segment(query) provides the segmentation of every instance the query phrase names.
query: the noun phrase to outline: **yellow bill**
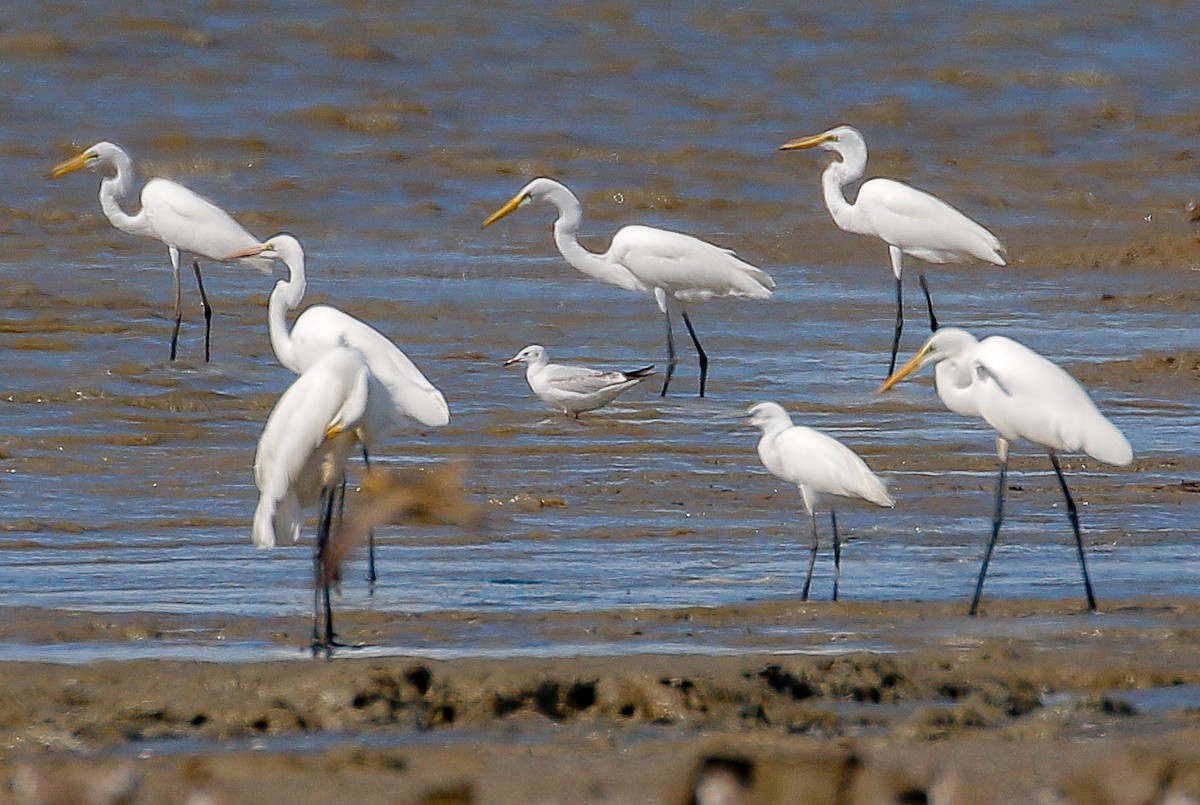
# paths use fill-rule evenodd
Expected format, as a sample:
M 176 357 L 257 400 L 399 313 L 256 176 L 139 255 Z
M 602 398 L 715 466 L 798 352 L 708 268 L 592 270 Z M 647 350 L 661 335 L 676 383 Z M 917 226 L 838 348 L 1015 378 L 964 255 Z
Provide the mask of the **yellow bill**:
M 83 169 L 87 167 L 86 152 L 83 152 L 54 166 L 50 172 L 47 178 L 55 179 L 73 172 Z
M 525 202 L 528 198 L 528 194 L 518 194 L 484 221 L 482 226 L 486 227 L 492 224 L 513 212 Z
M 785 143 L 778 148 L 782 151 L 807 149 L 818 146 L 830 139 L 830 135 L 826 132 L 821 134 L 806 136 L 794 139 Z
M 907 363 L 889 377 L 885 381 L 877 391 L 877 394 L 886 392 L 901 381 L 921 368 L 923 364 L 923 360 L 928 353 L 928 349 L 923 348 Z
M 258 255 L 265 251 L 269 248 L 269 244 L 264 243 L 255 245 L 221 258 L 225 261 L 229 261 Z

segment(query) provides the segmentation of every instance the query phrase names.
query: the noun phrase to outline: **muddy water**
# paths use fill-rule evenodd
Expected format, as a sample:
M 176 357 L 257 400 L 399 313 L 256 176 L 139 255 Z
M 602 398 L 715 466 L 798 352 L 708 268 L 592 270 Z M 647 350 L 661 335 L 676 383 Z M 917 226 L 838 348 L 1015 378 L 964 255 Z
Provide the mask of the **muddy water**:
M 50 165 L 101 138 L 127 146 L 142 176 L 168 175 L 217 200 L 259 236 L 290 230 L 309 250 L 310 300 L 335 303 L 386 331 L 446 394 L 454 419 L 442 430 L 407 432 L 375 453 L 396 465 L 467 459 L 469 493 L 486 512 L 479 528 L 392 527 L 381 533 L 381 582 L 369 598 L 353 566 L 340 605 L 383 613 L 600 611 L 630 607 L 726 607 L 795 597 L 803 577 L 800 500 L 762 471 L 741 413 L 755 400 L 779 400 L 801 421 L 844 438 L 887 478 L 899 504 L 894 511 L 846 506 L 842 592 L 848 599 L 953 601 L 969 597 L 989 520 L 995 466 L 991 433 L 942 411 L 926 379 L 881 398 L 893 294 L 883 246 L 836 230 L 818 196 L 822 155 L 776 153 L 778 143 L 846 121 L 863 129 L 873 153 L 869 172 L 908 180 L 947 197 L 1005 239 L 1011 266 L 932 268 L 930 276 L 944 321 L 1018 338 L 1069 366 L 1129 437 L 1139 458 L 1128 470 L 1069 458 L 1099 598 L 1194 594 L 1200 569 L 1193 542 L 1200 513 L 1196 443 L 1200 250 L 1182 207 L 1194 196 L 1196 132 L 1191 9 L 1181 4 L 970 4 L 951 13 L 859 7 L 836 14 L 779 2 L 742 10 L 707 2 L 666 10 L 619 3 L 430 4 L 246 2 L 127 3 L 101 26 L 82 4 L 13 1 L 0 12 L 0 344 L 4 357 L 0 556 L 2 606 L 165 613 L 187 618 L 290 617 L 306 611 L 309 561 L 305 547 L 260 554 L 249 545 L 254 444 L 274 400 L 292 379 L 273 359 L 265 329 L 269 277 L 213 265 L 206 276 L 216 313 L 212 363 L 202 362 L 202 323 L 191 286 L 179 362 L 167 362 L 170 280 L 165 248 L 112 230 L 98 209 L 94 174 L 45 181 Z M 485 231 L 478 224 L 534 174 L 565 180 L 585 202 L 584 242 L 599 250 L 623 222 L 661 224 L 729 245 L 776 277 L 778 292 L 769 303 L 710 302 L 692 313 L 713 362 L 707 398 L 696 399 L 696 368 L 687 347 L 669 398 L 648 383 L 578 423 L 546 412 L 502 361 L 528 343 L 543 343 L 557 359 L 631 367 L 664 360 L 662 323 L 651 301 L 590 281 L 564 264 L 550 241 L 550 210 L 528 208 Z M 1058 600 L 1082 595 L 1060 499 L 1046 460 L 1024 446 L 1015 461 L 1007 523 L 986 594 Z M 916 349 L 924 331 L 914 282 L 903 351 Z M 831 560 L 822 553 L 814 595 L 829 596 Z M 520 620 L 500 643 L 522 645 Z

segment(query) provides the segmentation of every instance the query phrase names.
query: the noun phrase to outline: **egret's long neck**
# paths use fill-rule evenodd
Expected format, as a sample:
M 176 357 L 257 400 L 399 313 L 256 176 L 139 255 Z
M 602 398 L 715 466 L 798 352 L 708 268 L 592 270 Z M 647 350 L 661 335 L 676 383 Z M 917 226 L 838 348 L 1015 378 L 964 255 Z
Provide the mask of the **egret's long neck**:
M 961 359 L 944 359 L 935 365 L 935 383 L 938 395 L 950 410 L 965 416 L 979 416 L 979 409 L 975 397 L 973 370 L 969 360 Z
M 775 417 L 766 422 L 762 423 L 761 427 L 764 440 L 769 441 L 773 440 L 781 433 L 791 427 L 793 423 L 789 417 Z
M 131 216 L 122 209 L 119 202 L 129 196 L 132 190 L 133 178 L 132 162 L 125 152 L 119 151 L 111 155 L 109 160 L 116 172 L 114 176 L 105 177 L 101 182 L 99 198 L 102 209 L 108 219 L 113 226 L 123 231 L 139 235 L 149 235 L 148 225 L 143 211 Z
M 964 389 L 970 386 L 974 380 L 969 362 L 952 358 L 948 358 L 937 362 L 935 369 L 935 374 L 938 387 L 941 388 L 944 383 L 959 389 Z
M 866 164 L 865 153 L 860 160 L 852 162 L 847 158 L 855 156 L 843 154 L 843 161 L 835 161 L 829 164 L 822 174 L 822 185 L 824 201 L 831 215 L 838 227 L 846 231 L 859 232 L 862 228 L 860 224 L 861 215 L 859 210 L 845 198 L 845 186 L 863 176 Z
M 606 260 L 603 256 L 588 251 L 578 242 L 578 233 L 582 214 L 581 205 L 572 194 L 566 193 L 548 197 L 557 209 L 559 214 L 554 226 L 554 240 L 561 254 L 572 267 L 598 280 L 630 290 L 645 290 L 636 278 L 625 268 Z
M 270 340 L 277 359 L 285 367 L 295 372 L 299 371 L 294 345 L 287 320 L 288 311 L 298 307 L 306 291 L 306 278 L 303 254 L 296 256 L 289 255 L 285 262 L 289 270 L 289 280 L 279 280 L 273 289 L 269 299 L 268 319 Z

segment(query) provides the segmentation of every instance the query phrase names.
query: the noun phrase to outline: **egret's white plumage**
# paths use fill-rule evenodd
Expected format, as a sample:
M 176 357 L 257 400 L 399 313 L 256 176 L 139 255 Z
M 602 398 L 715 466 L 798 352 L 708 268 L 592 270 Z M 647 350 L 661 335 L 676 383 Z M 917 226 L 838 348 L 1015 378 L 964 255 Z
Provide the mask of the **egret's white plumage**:
M 112 169 L 114 173 L 103 177 L 98 195 L 103 212 L 114 227 L 131 234 L 157 239 L 168 247 L 174 277 L 174 320 L 170 352 L 171 360 L 175 358 L 182 313 L 180 270 L 180 255 L 184 252 L 193 256 L 193 267 L 200 292 L 206 321 L 205 360 L 209 359 L 209 342 L 212 313 L 204 289 L 197 257 L 224 262 L 233 253 L 254 245 L 258 240 L 221 208 L 187 188 L 169 179 L 153 178 L 145 184 L 140 195 L 141 209 L 135 214 L 126 214 L 120 203 L 131 194 L 133 183 L 133 166 L 129 155 L 118 146 L 108 142 L 100 142 L 54 167 L 49 174 L 52 179 L 86 168 Z M 270 261 L 259 258 L 248 258 L 244 262 L 263 271 L 269 270 Z
M 373 387 L 361 432 L 363 456 L 367 462 L 374 445 L 394 432 L 409 418 L 434 428 L 449 423 L 449 409 L 443 395 L 426 378 L 407 356 L 384 335 L 366 323 L 332 306 L 315 304 L 306 309 L 288 329 L 287 312 L 299 306 L 306 291 L 305 254 L 299 241 L 291 235 L 281 233 L 230 256 L 278 259 L 288 268 L 289 278 L 276 283 L 269 298 L 268 313 L 270 338 L 276 357 L 284 367 L 298 374 L 303 373 L 329 352 L 346 345 L 359 351 L 370 369 L 370 382 Z M 372 583 L 376 580 L 375 547 L 373 532 L 369 537 L 367 580 Z
M 1132 447 L 1120 430 L 1100 412 L 1083 387 L 1062 368 L 1013 339 L 994 335 L 981 341 L 960 328 L 939 328 L 909 362 L 889 377 L 880 390 L 885 391 L 928 364 L 935 363 L 937 393 L 949 409 L 963 415 L 982 418 L 998 432 L 997 447 L 1001 463 L 992 533 L 980 574 L 970 613 L 976 612 L 988 564 L 1001 524 L 1004 486 L 1010 442 L 1022 438 L 1046 448 L 1066 499 L 1075 537 L 1089 608 L 1095 610 L 1095 600 L 1087 570 L 1076 509 L 1057 458 L 1059 451 L 1081 452 L 1107 464 L 1125 466 L 1133 460 Z
M 896 280 L 897 318 L 889 374 L 894 370 L 903 319 L 901 290 L 903 254 L 932 263 L 963 262 L 975 259 L 1001 266 L 1006 264 L 1006 252 L 998 238 L 985 228 L 937 197 L 902 183 L 884 178 L 874 178 L 863 182 L 853 204 L 844 195 L 845 186 L 863 177 L 867 163 L 867 148 L 860 132 L 849 126 L 839 126 L 817 135 L 798 138 L 780 146 L 781 151 L 818 147 L 836 152 L 841 158 L 830 163 L 821 175 L 824 201 L 837 226 L 844 231 L 878 237 L 888 245 L 892 270 Z
M 598 409 L 613 401 L 619 394 L 639 383 L 653 373 L 653 365 L 626 372 L 600 370 L 587 367 L 550 363 L 545 348 L 540 345 L 529 345 L 505 362 L 505 367 L 519 362 L 526 364 L 526 381 L 535 395 L 553 409 L 578 418 L 580 413 Z
M 531 201 L 545 201 L 557 208 L 558 216 L 554 225 L 554 239 L 563 257 L 576 269 L 598 280 L 628 290 L 651 294 L 666 318 L 669 361 L 662 393 L 665 397 L 676 362 L 670 318 L 671 301 L 680 303 L 680 311 L 698 352 L 701 370 L 700 397 L 704 394 L 707 371 L 707 359 L 683 305 L 716 297 L 770 298 L 775 283 L 767 273 L 740 259 L 731 251 L 681 233 L 640 225 L 625 226 L 615 234 L 608 250 L 600 254 L 588 251 L 577 241 L 583 208 L 571 191 L 559 182 L 546 178 L 539 178 L 532 181 L 483 223 L 486 227 Z
M 434 428 L 449 423 L 450 413 L 444 397 L 401 350 L 379 331 L 359 319 L 329 305 L 313 305 L 304 310 L 289 329 L 287 322 L 287 312 L 298 307 L 306 291 L 306 270 L 304 249 L 295 237 L 282 233 L 231 256 L 253 255 L 282 261 L 289 270 L 289 279 L 278 281 L 271 292 L 268 308 L 269 332 L 273 349 L 280 364 L 296 373 L 302 373 L 329 351 L 344 345 L 353 347 L 363 355 L 375 381 L 382 385 L 386 393 L 372 396 L 372 410 L 368 413 L 365 435 L 368 445 L 387 436 L 408 418 Z
M 361 440 L 372 391 L 371 372 L 363 355 L 355 349 L 343 346 L 329 351 L 307 368 L 281 396 L 268 418 L 259 441 L 254 462 L 255 481 L 260 493 L 253 521 L 252 538 L 258 548 L 296 544 L 305 508 L 320 502 L 319 524 L 314 544 L 314 599 L 313 646 L 331 646 L 333 634 L 329 588 L 334 573 L 324 560 L 336 499 L 340 492 L 349 455 Z M 323 603 L 325 627 L 323 635 L 319 627 Z
M 774 402 L 763 402 L 750 407 L 749 414 L 751 423 L 763 430 L 757 449 L 762 464 L 775 476 L 798 487 L 811 520 L 813 541 L 802 599 L 807 600 L 818 545 L 816 519 L 817 510 L 828 506 L 833 522 L 835 563 L 834 601 L 837 597 L 838 575 L 840 571 L 840 547 L 833 499 L 838 497 L 865 500 L 882 507 L 894 507 L 894 502 L 883 483 L 856 453 L 834 438 L 808 427 L 794 425 L 786 409 Z
M 253 541 L 258 548 L 268 549 L 280 545 L 294 545 L 299 537 L 303 509 L 316 503 L 321 494 L 342 479 L 348 457 L 361 437 L 366 418 L 370 391 L 370 371 L 362 354 L 352 348 L 344 346 L 327 352 L 298 377 L 280 397 L 268 418 L 257 447 L 254 470 L 260 497 L 254 518 Z

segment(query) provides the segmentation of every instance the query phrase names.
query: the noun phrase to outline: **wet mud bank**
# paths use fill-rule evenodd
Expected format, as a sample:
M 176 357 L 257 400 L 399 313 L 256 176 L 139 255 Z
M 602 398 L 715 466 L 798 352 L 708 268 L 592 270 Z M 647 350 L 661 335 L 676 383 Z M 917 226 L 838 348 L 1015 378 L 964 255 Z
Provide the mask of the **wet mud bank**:
M 996 602 L 983 617 L 968 620 L 945 604 L 774 605 L 688 613 L 693 637 L 702 646 L 718 625 L 735 619 L 745 631 L 762 633 L 820 622 L 850 648 L 834 654 L 783 648 L 730 655 L 632 653 L 625 656 L 434 659 L 410 656 L 363 656 L 370 648 L 341 650 L 328 659 L 235 663 L 147 660 L 76 665 L 8 661 L 0 678 L 0 768 L 27 784 L 74 786 L 129 778 L 134 802 L 181 802 L 202 792 L 222 802 L 288 802 L 301 785 L 309 802 L 338 802 L 349 786 L 367 802 L 522 801 L 689 802 L 695 788 L 731 786 L 743 802 L 912 802 L 952 795 L 946 802 L 1183 802 L 1200 792 L 1200 601 L 1149 601 L 1109 602 L 1102 614 L 1081 613 L 1077 602 Z M 680 620 L 680 612 L 627 611 L 605 617 L 549 615 L 529 631 L 552 628 L 604 638 L 608 631 L 658 635 Z M 138 615 L 109 633 L 108 640 L 155 639 L 153 617 Z M 412 627 L 380 619 L 373 630 L 382 645 Z M 300 621 L 271 624 L 292 641 L 304 632 Z M 452 626 L 453 618 L 433 618 L 430 629 Z M 232 623 L 226 638 L 249 626 Z

